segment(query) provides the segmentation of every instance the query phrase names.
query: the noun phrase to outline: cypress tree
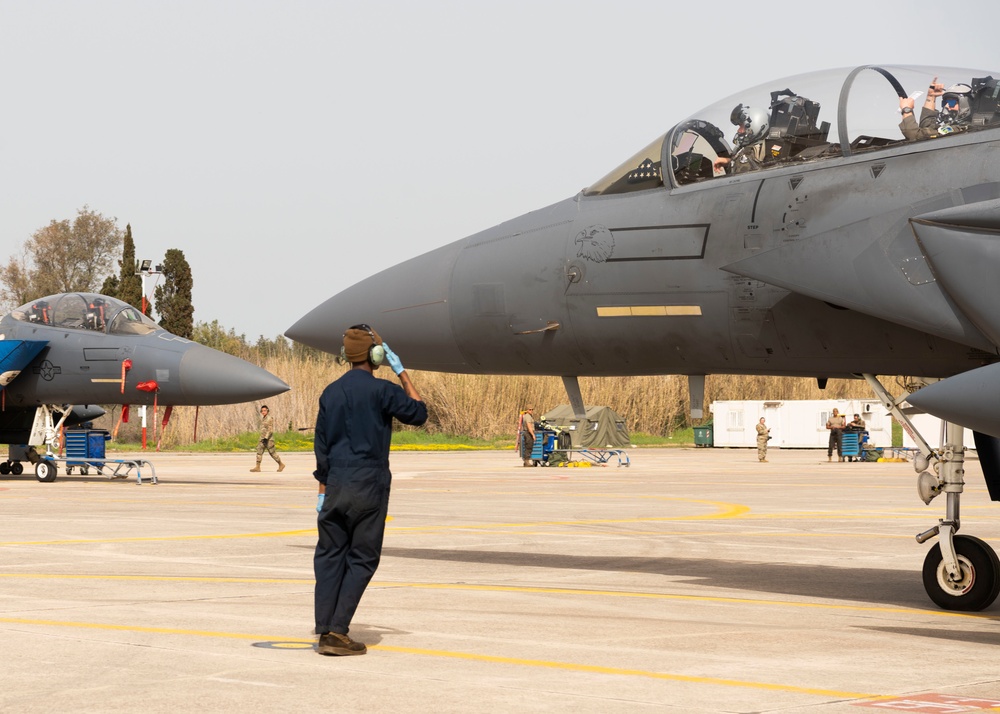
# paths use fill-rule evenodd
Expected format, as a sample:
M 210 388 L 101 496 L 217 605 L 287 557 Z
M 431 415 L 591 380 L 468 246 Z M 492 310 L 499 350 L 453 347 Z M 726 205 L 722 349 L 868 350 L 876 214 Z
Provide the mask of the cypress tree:
M 105 280 L 100 291 L 103 294 L 123 301 L 135 307 L 141 308 L 142 298 L 142 284 L 140 276 L 136 274 L 139 264 L 135 257 L 135 246 L 132 235 L 130 224 L 127 224 L 123 240 L 123 250 L 122 257 L 118 262 L 120 274 L 108 276 Z M 150 315 L 150 307 L 147 303 L 146 314 Z
M 115 297 L 135 307 L 142 307 L 142 284 L 141 277 L 137 274 L 139 265 L 135 255 L 135 246 L 132 235 L 130 224 L 127 224 L 123 244 L 123 257 L 120 263 L 121 271 L 118 284 L 118 293 Z M 150 313 L 150 307 L 147 303 L 146 313 L 148 317 Z
M 191 339 L 193 334 L 193 316 L 194 310 L 192 302 L 193 279 L 189 265 L 182 250 L 169 249 L 166 253 L 163 265 L 163 283 L 156 287 L 154 294 L 157 312 L 160 316 L 159 325 L 168 331 L 184 338 Z

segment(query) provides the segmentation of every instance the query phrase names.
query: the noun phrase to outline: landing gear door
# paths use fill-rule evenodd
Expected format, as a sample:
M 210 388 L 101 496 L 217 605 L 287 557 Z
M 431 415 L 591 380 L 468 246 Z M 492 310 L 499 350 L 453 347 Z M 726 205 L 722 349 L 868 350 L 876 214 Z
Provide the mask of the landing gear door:
M 36 408 L 28 444 L 34 446 L 39 446 L 44 445 L 45 441 L 46 428 L 47 426 L 46 421 L 45 410 L 41 408 Z

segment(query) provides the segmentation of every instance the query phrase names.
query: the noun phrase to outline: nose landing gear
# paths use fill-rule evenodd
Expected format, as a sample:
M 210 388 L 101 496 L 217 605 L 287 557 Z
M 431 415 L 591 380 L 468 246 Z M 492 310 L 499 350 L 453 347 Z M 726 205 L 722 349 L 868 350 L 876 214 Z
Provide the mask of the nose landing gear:
M 965 535 L 954 535 L 952 539 L 959 572 L 953 576 L 945 566 L 940 544 L 935 545 L 927 554 L 923 565 L 922 576 L 925 589 L 932 601 L 943 609 L 959 611 L 979 611 L 989 606 L 1000 593 L 1000 559 L 992 548 L 979 538 Z
M 883 404 L 897 419 L 918 445 L 921 454 L 913 461 L 918 474 L 918 493 L 926 504 L 942 493 L 946 493 L 946 515 L 936 526 L 916 536 L 918 543 L 923 543 L 937 535 L 940 541 L 927 553 L 922 571 L 922 579 L 925 590 L 932 601 L 943 609 L 958 611 L 980 611 L 992 604 L 1000 594 L 1000 559 L 992 548 L 979 538 L 956 534 L 960 527 L 960 498 L 964 488 L 964 428 L 948 422 L 945 431 L 945 442 L 938 451 L 931 449 L 899 407 L 909 394 L 894 400 L 873 374 L 864 374 L 865 378 Z

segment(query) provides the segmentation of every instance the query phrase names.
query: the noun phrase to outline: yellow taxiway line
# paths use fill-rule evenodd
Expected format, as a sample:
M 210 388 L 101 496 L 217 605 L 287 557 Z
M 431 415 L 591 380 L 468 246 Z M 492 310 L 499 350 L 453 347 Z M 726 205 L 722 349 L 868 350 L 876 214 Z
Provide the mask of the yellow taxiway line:
M 884 698 L 884 695 L 788 685 L 784 684 L 698 676 L 555 661 L 515 658 L 464 652 L 380 645 L 370 645 L 368 650 L 499 664 L 601 674 L 616 676 L 639 677 L 679 682 L 772 691 L 776 691 L 842 699 L 855 699 L 872 700 Z M 158 634 L 246 640 L 312 643 L 314 639 L 286 638 L 230 632 L 196 630 L 39 619 L 1 617 L 0 623 L 25 625 Z

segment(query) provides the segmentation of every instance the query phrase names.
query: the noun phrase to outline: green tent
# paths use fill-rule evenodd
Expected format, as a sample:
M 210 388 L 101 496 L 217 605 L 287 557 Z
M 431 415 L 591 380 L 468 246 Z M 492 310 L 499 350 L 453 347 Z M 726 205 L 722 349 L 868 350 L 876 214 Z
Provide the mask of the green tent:
M 605 406 L 595 406 L 587 408 L 585 419 L 577 418 L 570 405 L 561 405 L 542 415 L 541 420 L 546 427 L 557 431 L 566 430 L 570 435 L 573 448 L 623 448 L 629 446 L 630 438 L 625 422 L 614 410 Z

